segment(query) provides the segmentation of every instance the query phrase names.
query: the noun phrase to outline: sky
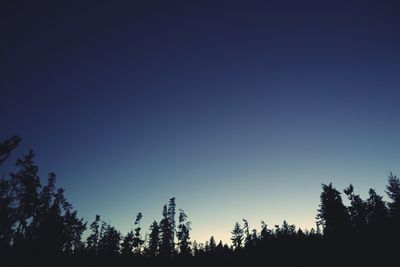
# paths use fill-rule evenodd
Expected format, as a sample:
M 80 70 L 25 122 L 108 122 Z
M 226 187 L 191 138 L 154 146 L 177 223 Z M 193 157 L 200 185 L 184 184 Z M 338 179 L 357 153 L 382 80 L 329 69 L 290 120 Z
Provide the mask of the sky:
M 1 167 L 0 175 L 15 169 L 11 162 L 33 148 L 43 181 L 51 170 L 57 174 L 58 184 L 66 190 L 66 196 L 82 217 L 91 222 L 96 214 L 119 229 L 124 234 L 132 228 L 137 212 L 143 212 L 143 227 L 146 231 L 153 220 L 160 220 L 163 205 L 172 197 L 176 197 L 177 207 L 185 210 L 192 225 L 192 238 L 202 243 L 211 236 L 228 243 L 235 222 L 246 218 L 252 228 L 258 228 L 262 219 L 271 227 L 285 220 L 304 229 L 314 227 L 322 183 L 332 182 L 340 191 L 352 182 L 356 192 L 365 198 L 370 186 L 383 195 L 389 171 L 400 174 L 400 123 L 400 4 L 396 1 L 151 1 L 2 1 L 0 5 L 0 141 L 16 133 L 23 138 L 8 164 Z

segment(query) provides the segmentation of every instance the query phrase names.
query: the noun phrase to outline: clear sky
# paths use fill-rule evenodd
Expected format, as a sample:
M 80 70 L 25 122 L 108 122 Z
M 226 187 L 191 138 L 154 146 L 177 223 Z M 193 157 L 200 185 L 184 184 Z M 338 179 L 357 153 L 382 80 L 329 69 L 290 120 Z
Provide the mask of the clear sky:
M 192 222 L 192 238 L 203 242 L 211 236 L 226 241 L 235 222 L 247 217 L 251 227 L 259 227 L 260 219 L 272 226 L 286 220 L 303 228 L 313 228 L 322 183 L 332 182 L 340 190 L 353 182 L 356 191 L 364 197 L 371 186 L 383 195 L 387 175 L 390 171 L 400 173 L 400 103 L 400 2 L 393 0 L 334 1 L 204 1 L 34 1 L 2 1 L 0 5 L 0 136 L 2 140 L 15 133 L 24 139 L 14 155 L 21 155 L 33 148 L 43 178 L 50 170 L 58 173 L 58 184 L 66 189 L 67 197 L 85 219 L 91 221 L 97 213 L 124 233 L 132 228 L 136 213 L 143 212 L 143 225 L 146 230 L 153 219 L 160 220 L 163 205 L 172 196 L 176 197 L 178 208 L 184 209 Z M 1 175 L 13 168 L 1 169 Z

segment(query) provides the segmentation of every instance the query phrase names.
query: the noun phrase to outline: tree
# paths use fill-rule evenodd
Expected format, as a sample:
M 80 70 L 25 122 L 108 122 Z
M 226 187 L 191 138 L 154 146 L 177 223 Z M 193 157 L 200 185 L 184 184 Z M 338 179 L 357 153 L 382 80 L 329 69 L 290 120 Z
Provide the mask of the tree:
M 274 226 L 276 227 L 276 228 L 275 232 L 278 238 L 279 237 L 285 237 L 283 238 L 291 237 L 295 236 L 296 232 L 295 227 L 295 225 L 289 225 L 285 219 L 282 224 L 282 227 L 279 227 L 279 225 Z
M 10 182 L 8 180 L 1 178 L 0 181 L 0 251 L 10 246 L 12 239 L 14 235 L 14 231 L 13 226 L 15 222 L 15 214 L 16 210 L 12 206 L 13 199 Z
M 367 221 L 369 225 L 369 227 L 372 231 L 372 234 L 381 234 L 382 230 L 388 221 L 388 217 L 389 217 L 388 211 L 384 201 L 382 200 L 382 196 L 379 196 L 373 189 L 369 189 L 369 197 L 367 200 Z
M 214 238 L 214 236 L 211 236 L 210 240 L 209 241 L 209 245 L 210 253 L 213 254 L 216 252 L 216 246 L 217 248 L 216 242 Z
M 144 242 L 145 241 L 141 239 L 141 235 L 140 230 L 141 232 L 140 222 L 142 218 L 142 214 L 140 211 L 137 215 L 135 222 L 135 227 L 136 225 L 135 232 L 133 242 L 133 246 L 137 255 L 141 253 L 141 246 L 142 246 Z
M 133 231 L 129 231 L 125 236 L 121 245 L 121 254 L 124 255 L 131 255 L 133 254 L 133 250 L 134 246 L 133 247 L 134 237 L 134 233 Z
M 160 251 L 160 255 L 170 257 L 174 254 L 175 244 L 174 245 L 175 227 L 175 198 L 171 198 L 169 201 L 168 207 L 164 204 L 163 211 L 163 218 L 160 223 L 161 240 Z
M 245 243 L 245 247 L 251 247 L 252 245 L 252 239 L 250 233 L 249 225 L 247 220 L 245 219 L 243 219 L 244 226 L 243 227 L 245 237 L 244 238 Z
M 388 184 L 386 187 L 386 192 L 388 196 L 391 200 L 392 201 L 388 203 L 390 215 L 394 223 L 399 223 L 400 221 L 400 181 L 398 177 L 392 173 L 390 173 L 388 179 Z
M 268 239 L 273 237 L 273 234 L 271 230 L 269 228 L 268 230 L 268 225 L 263 221 L 261 221 L 261 225 L 260 240 L 264 241 Z
M 91 254 L 97 254 L 98 250 L 98 246 L 100 238 L 100 215 L 96 215 L 95 218 L 95 220 L 91 223 L 90 227 L 91 233 L 87 238 L 87 242 L 86 240 L 87 246 L 87 251 Z
M 348 209 L 350 215 L 350 219 L 352 226 L 352 227 L 356 232 L 363 231 L 365 228 L 367 221 L 367 203 L 360 198 L 360 196 L 355 194 L 353 185 L 350 184 L 349 187 L 344 190 L 344 192 L 348 197 L 350 201 L 350 206 Z
M 168 212 L 169 231 L 169 240 L 170 238 L 169 245 L 170 246 L 169 248 L 170 254 L 173 255 L 175 251 L 175 225 L 176 227 L 175 218 L 175 214 L 176 206 L 175 199 L 174 197 L 169 199 Z
M 10 156 L 12 151 L 18 146 L 21 140 L 21 138 L 16 135 L 15 135 L 10 138 L 2 142 L 0 142 L 0 165 Z
M 181 255 L 184 256 L 189 256 L 191 253 L 190 244 L 191 244 L 190 240 L 190 236 L 189 233 L 191 229 L 190 226 L 190 222 L 187 221 L 187 216 L 185 212 L 181 209 L 179 211 L 179 222 L 177 234 L 179 250 Z
M 100 237 L 98 245 L 98 252 L 99 254 L 108 255 L 115 255 L 119 254 L 120 250 L 120 246 L 121 236 L 120 232 L 112 226 L 108 224 L 103 221 L 100 233 Z
M 38 168 L 33 161 L 34 157 L 32 149 L 26 156 L 18 159 L 16 164 L 19 169 L 17 173 L 10 174 L 11 178 L 12 191 L 13 191 L 15 195 L 14 199 L 16 208 L 16 220 L 17 224 L 14 242 L 18 243 L 28 239 L 31 239 L 33 230 L 30 223 L 35 215 L 38 208 L 39 200 L 39 195 L 38 190 L 40 186 L 40 179 L 38 175 Z
M 238 222 L 236 222 L 236 223 L 233 230 L 231 232 L 232 235 L 231 240 L 232 240 L 233 246 L 235 250 L 239 250 L 242 246 L 242 242 L 244 237 L 243 234 L 243 230 Z
M 158 254 L 159 242 L 160 242 L 159 235 L 160 232 L 158 223 L 155 221 L 154 220 L 152 224 L 150 227 L 150 231 L 148 248 L 148 252 L 149 256 L 155 256 Z
M 335 189 L 331 183 L 328 185 L 322 184 L 322 188 L 323 190 L 320 196 L 321 201 L 317 216 L 318 224 L 323 225 L 324 236 L 328 238 L 338 238 L 347 236 L 350 228 L 350 221 L 348 212 L 345 206 L 343 205 L 340 192 Z

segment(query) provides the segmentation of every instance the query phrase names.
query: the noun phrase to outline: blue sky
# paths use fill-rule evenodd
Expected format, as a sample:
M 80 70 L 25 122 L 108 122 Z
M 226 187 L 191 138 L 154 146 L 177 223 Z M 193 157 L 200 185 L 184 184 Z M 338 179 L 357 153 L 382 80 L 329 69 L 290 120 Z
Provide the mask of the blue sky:
M 132 227 L 137 212 L 143 212 L 145 229 L 153 219 L 160 220 L 162 206 L 172 196 L 176 197 L 178 207 L 186 210 L 192 223 L 194 240 L 204 241 L 212 235 L 217 239 L 229 240 L 229 233 L 235 222 L 247 217 L 252 227 L 259 227 L 260 219 L 272 226 L 286 220 L 303 228 L 313 228 L 322 183 L 332 182 L 340 190 L 352 182 L 357 192 L 365 197 L 370 186 L 383 195 L 387 174 L 391 171 L 399 173 L 399 124 L 400 44 L 399 5 L 392 1 L 302 1 L 200 2 L 149 2 L 145 4 L 122 2 L 112 4 L 100 1 L 75 4 L 48 1 L 41 5 L 16 0 L 5 6 L 0 15 L 3 38 L 0 57 L 1 87 L 0 110 L 1 125 L 0 138 L 4 139 L 13 134 L 19 134 L 24 140 L 13 156 L 24 154 L 30 147 L 36 152 L 38 165 L 44 177 L 49 170 L 57 173 L 59 185 L 65 188 L 67 196 L 85 219 L 92 220 L 97 213 L 125 233 Z

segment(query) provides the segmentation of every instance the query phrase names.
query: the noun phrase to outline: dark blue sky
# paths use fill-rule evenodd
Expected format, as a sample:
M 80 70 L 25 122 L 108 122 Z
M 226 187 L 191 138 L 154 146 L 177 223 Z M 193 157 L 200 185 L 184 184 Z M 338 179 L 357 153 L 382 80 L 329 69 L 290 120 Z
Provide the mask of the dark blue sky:
M 272 225 L 284 220 L 309 229 L 313 226 L 319 199 L 320 185 L 331 181 L 341 190 L 351 182 L 363 197 L 371 186 L 383 195 L 387 174 L 391 171 L 399 173 L 400 57 L 400 7 L 396 0 L 364 1 L 211 1 L 86 1 L 79 3 L 68 1 L 5 1 L 0 6 L 1 39 L 0 46 L 0 138 L 4 139 L 16 133 L 24 139 L 14 156 L 21 155 L 31 148 L 36 152 L 41 174 L 54 170 L 69 199 L 86 219 L 91 220 L 97 212 L 125 233 L 132 225 L 136 212 L 143 211 L 145 223 L 160 218 L 162 205 L 172 196 L 176 196 L 178 206 L 186 210 L 193 223 L 193 237 L 201 241 L 211 236 L 228 241 L 229 232 L 235 221 L 245 217 L 255 228 L 261 219 Z

